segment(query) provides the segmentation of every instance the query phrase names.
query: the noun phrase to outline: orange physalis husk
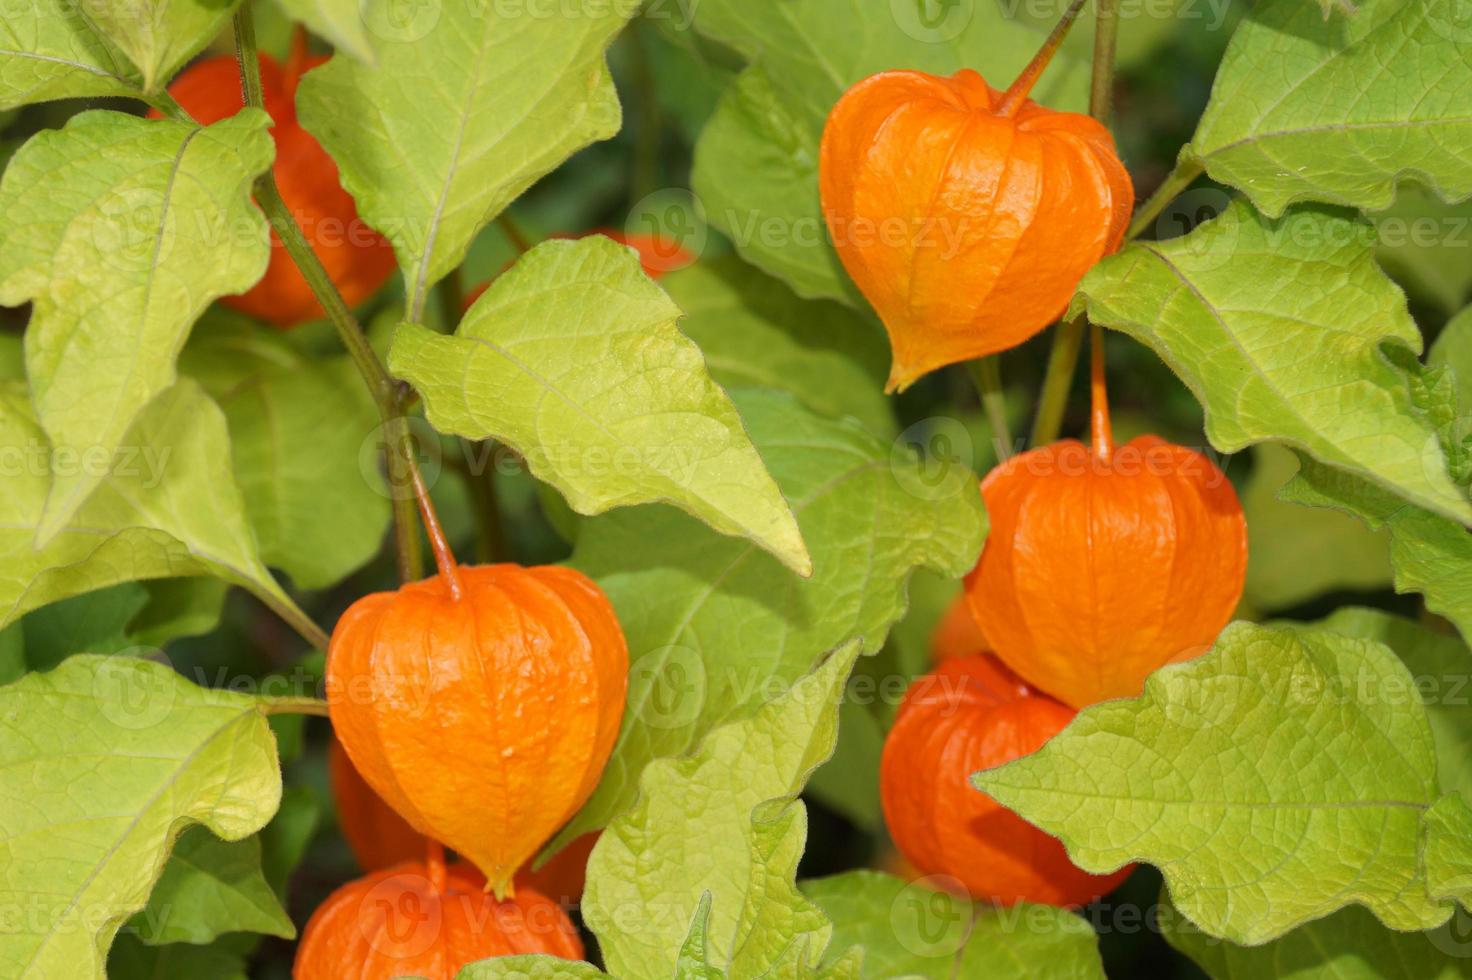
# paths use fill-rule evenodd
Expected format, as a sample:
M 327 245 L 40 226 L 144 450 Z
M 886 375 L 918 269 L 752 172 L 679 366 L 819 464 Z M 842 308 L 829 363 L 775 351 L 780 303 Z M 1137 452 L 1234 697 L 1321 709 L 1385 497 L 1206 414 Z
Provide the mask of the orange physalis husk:
M 973 616 L 964 591 L 951 604 L 934 630 L 931 641 L 932 662 L 938 664 L 949 657 L 980 654 L 988 650 L 985 639 Z
M 277 148 L 273 171 L 281 195 L 323 266 L 349 306 L 359 305 L 379 290 L 397 267 L 394 252 L 386 240 L 360 220 L 353 198 L 341 186 L 337 165 L 313 136 L 298 123 L 294 96 L 300 75 L 328 60 L 323 56 L 308 57 L 301 45 L 284 68 L 268 55 L 259 56 L 264 105 L 274 124 L 270 132 Z M 312 290 L 273 230 L 271 258 L 263 280 L 245 294 L 222 298 L 223 304 L 283 329 L 326 315 Z M 236 115 L 244 106 L 238 61 L 232 55 L 204 59 L 182 73 L 168 91 L 198 123 L 208 125 Z
M 441 574 L 391 592 L 365 596 L 346 611 L 332 636 L 327 664 L 327 693 L 334 730 L 362 778 L 417 831 L 453 849 L 480 869 L 499 898 L 512 893 L 513 876 L 592 794 L 617 738 L 626 698 L 628 655 L 625 639 L 607 596 L 584 574 L 565 567 L 457 566 L 419 483 L 421 505 Z
M 946 79 L 916 71 L 886 71 L 859 82 L 844 94 L 829 115 L 820 148 L 820 194 L 825 220 L 842 265 L 882 319 L 891 341 L 893 360 L 887 391 L 903 390 L 920 377 L 943 366 L 986 356 L 1022 343 L 1059 318 L 1085 271 L 1120 246 L 1134 202 L 1133 186 L 1106 127 L 1089 116 L 1051 110 L 1025 98 L 1055 49 L 1066 22 L 1007 93 L 992 88 L 977 72 L 965 69 Z
M 1219 468 L 1203 455 L 1148 434 L 1114 449 L 1102 379 L 1102 356 L 1095 336 L 1094 450 L 1070 439 L 1019 455 L 993 470 L 981 484 L 991 527 L 980 561 L 965 582 L 971 609 L 992 651 L 1032 685 L 1079 709 L 1103 699 L 1138 696 L 1148 675 L 1159 667 L 1204 653 L 1230 619 L 1244 588 L 1247 560 L 1246 523 L 1234 487 Z
M 1035 691 L 989 655 L 953 656 L 909 687 L 885 744 L 881 762 L 881 797 L 888 830 L 903 856 L 934 885 L 980 900 L 1009 906 L 1022 901 L 1068 907 L 1082 905 L 1112 890 L 1130 873 L 1131 866 L 1105 876 L 1090 875 L 1073 865 L 1061 843 L 970 786 L 969 774 L 1033 753 L 1068 724 L 1076 712 Z
M 435 980 L 453 980 L 466 964 L 493 957 L 544 954 L 570 960 L 581 960 L 585 953 L 575 926 L 558 904 L 529 888 L 520 889 L 514 898 L 499 901 L 485 892 L 485 878 L 467 865 L 442 866 L 432 861 L 410 861 L 368 875 L 336 890 L 313 914 L 304 931 L 293 969 L 294 980 L 386 980 L 409 976 Z

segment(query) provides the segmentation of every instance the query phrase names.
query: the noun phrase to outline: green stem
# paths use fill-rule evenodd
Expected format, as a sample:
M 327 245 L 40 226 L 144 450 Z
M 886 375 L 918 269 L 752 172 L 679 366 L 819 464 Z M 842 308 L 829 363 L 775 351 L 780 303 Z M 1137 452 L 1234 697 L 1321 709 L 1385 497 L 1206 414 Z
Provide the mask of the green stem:
M 1056 328 L 1030 439 L 1030 446 L 1051 444 L 1059 437 L 1075 375 L 1085 327 L 1084 320 L 1080 318 L 1062 322 Z M 1117 0 L 1098 0 L 1090 88 L 1090 116 L 1107 124 L 1114 85 L 1118 24 Z
M 486 443 L 486 467 L 482 473 L 469 465 L 458 468 L 475 508 L 479 533 L 479 560 L 488 563 L 507 560 L 507 550 L 496 481 L 495 456 L 495 443 Z
M 296 714 L 323 717 L 330 717 L 328 702 L 319 699 L 307 697 L 282 697 L 278 698 L 259 698 L 262 710 L 267 716 Z
M 1203 167 L 1196 159 L 1179 160 L 1163 182 L 1138 210 L 1126 232 L 1125 240 L 1130 241 L 1136 238 L 1152 224 L 1170 203 L 1193 183 L 1203 173 Z
M 314 649 L 326 651 L 331 638 L 311 618 L 284 593 L 278 594 L 263 590 L 252 590 L 260 600 L 280 618 L 298 632 Z
M 169 92 L 162 91 L 144 99 L 147 104 L 161 112 L 170 119 L 192 125 L 198 125 L 197 121 L 179 104 Z
M 520 256 L 529 252 L 532 246 L 528 238 L 509 212 L 503 212 L 497 218 L 498 225 L 510 243 Z
M 991 431 L 998 462 L 1004 462 L 1011 457 L 1013 448 L 998 355 L 991 355 L 968 363 L 968 368 L 977 389 Z
M 407 423 L 403 416 L 402 390 L 387 373 L 367 337 L 300 228 L 281 195 L 272 170 L 268 170 L 255 182 L 255 198 L 333 325 L 364 380 L 378 408 L 389 443 L 388 465 L 393 503 L 395 529 L 400 575 L 406 582 L 422 578 L 423 558 L 420 542 L 410 474 L 416 469 Z M 233 18 L 243 93 L 248 105 L 265 110 L 254 26 L 250 3 L 242 3 Z

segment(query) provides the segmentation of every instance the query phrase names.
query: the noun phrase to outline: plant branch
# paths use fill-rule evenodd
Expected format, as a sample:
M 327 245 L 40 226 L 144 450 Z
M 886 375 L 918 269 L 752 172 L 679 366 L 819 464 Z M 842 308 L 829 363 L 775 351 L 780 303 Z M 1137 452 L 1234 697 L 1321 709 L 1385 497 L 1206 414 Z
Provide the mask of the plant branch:
M 274 593 L 264 590 L 259 591 L 252 589 L 253 593 L 282 620 L 288 624 L 315 649 L 326 651 L 330 641 L 328 634 L 323 630 L 298 606 L 287 595 Z
M 1030 439 L 1031 446 L 1045 445 L 1056 440 L 1060 434 L 1083 340 L 1085 321 L 1080 317 L 1059 323 L 1056 329 Z M 1098 0 L 1091 77 L 1089 110 L 1092 117 L 1106 125 L 1109 116 L 1114 84 L 1118 25 L 1118 0 Z
M 519 255 L 525 255 L 532 247 L 530 241 L 518 224 L 508 211 L 503 211 L 497 218 L 498 225 L 510 243 Z
M 307 715 L 321 717 L 330 717 L 328 703 L 320 699 L 308 697 L 290 697 L 264 698 L 260 699 L 263 712 L 267 715 Z
M 161 91 L 144 99 L 145 103 L 161 112 L 167 117 L 173 120 L 197 126 L 199 124 L 177 101 L 168 91 Z
M 991 431 L 998 462 L 1004 462 L 1011 457 L 1013 446 L 1007 413 L 998 355 L 992 355 L 969 362 L 967 366 L 978 392 Z
M 409 473 L 416 470 L 407 423 L 403 418 L 402 392 L 379 360 L 364 332 L 300 228 L 281 195 L 272 170 L 267 170 L 255 183 L 255 197 L 271 225 L 333 325 L 366 384 L 378 408 L 388 442 L 388 465 L 393 503 L 396 542 L 400 574 L 405 582 L 422 576 L 422 557 L 412 495 L 402 490 L 410 485 Z M 248 0 L 237 9 L 234 20 L 237 53 L 246 105 L 265 110 L 252 11 Z
M 1179 160 L 1166 179 L 1138 210 L 1126 232 L 1125 241 L 1131 241 L 1144 232 L 1158 217 L 1170 203 L 1193 183 L 1203 172 L 1203 167 L 1197 160 Z

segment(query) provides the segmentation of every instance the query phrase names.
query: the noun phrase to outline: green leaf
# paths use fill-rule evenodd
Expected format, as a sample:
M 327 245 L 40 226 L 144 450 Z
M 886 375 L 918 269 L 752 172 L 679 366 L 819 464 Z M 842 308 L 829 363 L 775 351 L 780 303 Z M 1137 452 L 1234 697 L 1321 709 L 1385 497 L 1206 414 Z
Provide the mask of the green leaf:
M 1227 627 L 1210 654 L 1154 673 L 1140 699 L 1105 702 L 1082 711 L 1070 726 L 1032 755 L 975 776 L 976 786 L 1064 842 L 1076 864 L 1092 873 L 1111 871 L 1137 858 L 1159 866 L 1179 910 L 1210 934 L 1248 945 L 1270 941 L 1296 926 L 1358 901 L 1393 929 L 1426 929 L 1446 921 L 1450 909 L 1428 898 L 1419 863 L 1421 818 L 1437 796 L 1435 745 L 1409 673 L 1393 654 L 1379 643 L 1336 635 L 1238 624 Z
M 1259 980 L 1268 976 L 1278 980 L 1384 980 L 1395 976 L 1409 980 L 1451 980 L 1472 975 L 1472 962 L 1445 944 L 1451 937 L 1445 928 L 1431 932 L 1395 932 L 1384 927 L 1365 909 L 1353 906 L 1316 921 L 1307 923 L 1266 945 L 1243 947 L 1206 935 L 1166 904 L 1159 919 L 1164 936 L 1172 946 L 1195 961 L 1214 980 Z
M 1300 455 L 1300 475 L 1282 490 L 1283 499 L 1310 506 L 1337 507 L 1363 519 L 1372 528 L 1388 527 L 1391 538 L 1391 559 L 1397 593 L 1421 592 L 1428 609 L 1451 620 L 1465 638 L 1472 637 L 1472 533 L 1459 524 L 1410 505 L 1378 487 Z
M 196 687 L 160 664 L 128 658 L 77 656 L 49 674 L 32 674 L 0 690 L 0 865 L 0 905 L 32 911 L 0 935 L 0 974 L 17 978 L 102 978 L 107 950 L 120 925 L 146 903 L 176 837 L 189 823 L 203 824 L 225 841 L 241 840 L 263 828 L 280 802 L 281 784 L 274 740 L 255 699 Z
M 1391 584 L 1388 532 L 1370 530 L 1347 515 L 1320 509 L 1307 509 L 1279 499 L 1278 492 L 1298 471 L 1297 456 L 1283 445 L 1265 443 L 1253 448 L 1253 470 L 1240 498 L 1247 521 L 1249 558 L 1245 597 L 1253 609 L 1266 612 L 1289 608 L 1333 590 L 1375 590 Z
M 820 209 L 818 189 L 818 148 L 826 117 L 844 90 L 873 73 L 898 67 L 949 75 L 966 66 L 980 70 L 995 87 L 1006 88 L 1041 44 L 1045 32 L 1007 17 L 1004 4 L 982 2 L 944 5 L 940 19 L 927 27 L 929 10 L 912 1 L 857 4 L 843 0 L 786 0 L 776 16 L 744 0 L 703 0 L 695 6 L 697 30 L 736 49 L 753 63 L 728 90 L 697 144 L 693 183 L 710 221 L 731 238 L 744 258 L 787 283 L 801 296 L 831 298 L 862 305 L 833 251 Z M 1034 98 L 1056 108 L 1083 111 L 1088 95 L 1087 65 L 1062 52 L 1034 91 Z
M 681 311 L 643 272 L 633 251 L 603 237 L 548 242 L 531 251 L 475 304 L 452 337 L 406 322 L 397 331 L 389 363 L 390 372 L 412 383 L 423 396 L 429 421 L 440 431 L 475 440 L 500 439 L 524 455 L 533 474 L 557 487 L 576 511 L 589 515 L 632 504 L 668 501 L 724 533 L 750 538 L 801 574 L 811 573 L 811 562 L 792 513 L 746 435 L 732 402 L 708 375 L 698 349 L 674 325 Z
M 159 647 L 176 638 L 200 636 L 212 632 L 220 622 L 228 584 L 222 580 L 204 577 L 150 580 L 142 585 L 148 594 L 148 602 L 129 624 L 130 639 L 139 646 Z
M 1454 899 L 1467 909 L 1472 911 L 1472 809 L 1461 795 L 1453 794 L 1441 798 L 1426 815 L 1425 824 L 1426 833 L 1424 857 L 1428 880 L 1428 890 L 1433 897 Z
M 1428 365 L 1434 368 L 1449 367 L 1454 371 L 1457 387 L 1457 401 L 1462 415 L 1472 414 L 1472 307 L 1468 307 L 1452 318 L 1437 338 L 1428 355 Z
M 260 834 L 262 852 L 260 864 L 265 879 L 276 894 L 285 899 L 287 882 L 291 874 L 301 862 L 312 839 L 321 824 L 323 805 L 312 787 L 299 785 L 286 788 L 276 815 Z
M 1135 243 L 1099 264 L 1084 278 L 1072 309 L 1151 346 L 1192 390 L 1207 412 L 1206 432 L 1215 448 L 1227 453 L 1269 440 L 1286 442 L 1335 467 L 1364 476 L 1422 506 L 1465 523 L 1472 523 L 1472 507 L 1464 489 L 1452 481 L 1437 430 L 1412 399 L 1412 376 L 1387 355 L 1386 346 L 1419 353 L 1422 340 L 1401 293 L 1375 265 L 1369 226 L 1338 212 L 1304 208 L 1271 222 L 1237 200 L 1219 217 L 1183 237 L 1164 242 Z
M 31 0 L 8 7 L 0 24 L 0 111 L 32 103 L 67 98 L 140 95 L 143 91 L 143 75 L 84 13 L 103 4 L 82 5 L 70 0 Z
M 1472 712 L 1467 709 L 1472 700 L 1472 686 L 1468 685 L 1472 654 L 1458 637 L 1434 633 L 1416 622 L 1375 609 L 1351 607 L 1341 609 L 1310 627 L 1379 642 L 1393 649 L 1410 671 L 1427 714 L 1438 754 L 1438 784 L 1444 793 L 1462 792 L 1472 797 Z
M 589 980 L 593 978 L 603 978 L 607 975 L 587 963 L 570 961 L 547 955 L 499 957 L 481 961 L 465 966 L 457 975 L 456 980 Z
M 293 940 L 297 932 L 261 870 L 261 840 L 255 836 L 232 842 L 221 841 L 203 827 L 195 826 L 184 832 L 175 843 L 161 877 L 154 886 L 145 909 L 132 918 L 130 928 L 149 946 L 180 942 L 203 945 L 228 932 L 254 932 Z
M 148 593 L 140 583 L 126 582 L 117 585 L 65 599 L 33 610 L 21 620 L 25 638 L 25 661 L 30 670 L 43 671 L 55 668 L 75 653 L 107 654 L 124 652 L 139 646 L 128 635 L 128 625 L 148 601 Z
M 1388 210 L 1370 216 L 1376 227 L 1378 240 L 1377 259 L 1385 269 L 1415 297 L 1433 304 L 1445 315 L 1456 313 L 1472 296 L 1472 264 L 1466 261 L 1468 249 L 1472 247 L 1472 201 L 1450 206 L 1415 184 L 1402 184 L 1395 205 Z
M 380 416 L 356 369 L 346 357 L 309 358 L 283 337 L 240 319 L 212 319 L 195 335 L 180 360 L 180 370 L 202 382 L 224 410 L 229 427 L 236 474 L 264 562 L 287 573 L 299 589 L 319 589 L 336 583 L 369 562 L 380 551 L 390 520 L 390 503 L 375 466 L 362 466 L 363 450 L 379 430 Z
M 1025 904 L 1005 909 L 973 904 L 929 888 L 920 881 L 912 884 L 887 874 L 862 869 L 802 883 L 802 891 L 826 912 L 835 927 L 829 959 L 842 950 L 861 949 L 863 966 L 859 976 L 867 980 L 886 980 L 899 976 L 948 980 L 958 977 L 1026 976 L 1043 980 L 1104 980 L 1095 932 L 1085 920 L 1064 909 Z
M 924 565 L 956 578 L 969 571 L 979 553 L 987 524 L 974 475 L 963 468 L 924 466 L 900 443 L 892 447 L 849 421 L 835 422 L 814 417 L 788 395 L 750 390 L 735 394 L 749 433 L 793 508 L 813 555 L 814 577 L 803 581 L 748 543 L 718 536 L 670 507 L 628 509 L 583 522 L 571 564 L 595 578 L 611 598 L 629 642 L 631 661 L 629 697 L 620 739 L 595 795 L 554 842 L 554 847 L 603 825 L 633 803 L 640 773 L 651 760 L 685 755 L 716 725 L 752 715 L 773 685 L 790 684 L 810 669 L 820 656 L 849 639 L 862 639 L 865 650 L 880 650 L 889 627 L 904 614 L 909 573 Z
M 1398 179 L 1414 178 L 1451 202 L 1472 195 L 1472 119 L 1465 110 L 1472 93 L 1472 63 L 1465 55 L 1472 33 L 1457 19 L 1455 2 L 1404 3 L 1399 0 L 1364 0 L 1353 17 L 1327 19 L 1301 0 L 1261 0 L 1234 34 L 1215 81 L 1209 104 L 1184 155 L 1198 159 L 1212 178 L 1240 189 L 1262 210 L 1274 217 L 1295 201 L 1314 200 L 1377 211 L 1392 205 Z
M 37 534 L 38 546 L 51 542 L 101 482 L 99 460 L 110 460 L 143 407 L 175 381 L 174 361 L 194 320 L 218 296 L 246 291 L 263 275 L 269 256 L 267 226 L 250 198 L 250 182 L 270 164 L 273 152 L 264 112 L 248 110 L 208 128 L 100 111 L 78 114 L 61 130 L 42 130 L 16 154 L 0 183 L 0 212 L 7 215 L 11 231 L 0 243 L 0 304 L 35 303 L 26 338 L 27 368 L 39 419 L 57 453 L 79 458 L 82 465 L 53 467 L 54 481 Z
M 259 560 L 230 469 L 225 421 L 220 411 L 194 383 L 186 380 L 175 385 L 150 404 L 123 442 L 133 450 L 123 453 L 70 525 L 43 550 L 33 549 L 34 531 L 41 517 L 48 482 L 46 440 L 34 419 L 24 390 L 13 384 L 0 387 L 0 452 L 28 462 L 17 475 L 7 477 L 6 494 L 0 502 L 0 626 L 40 606 L 121 582 L 186 575 L 213 575 L 247 588 L 269 603 L 290 602 Z
M 796 798 L 813 769 L 832 751 L 837 732 L 837 706 L 860 646 L 856 642 L 839 651 L 749 717 L 713 729 L 691 756 L 655 761 L 642 772 L 638 805 L 609 825 L 592 853 L 583 911 L 615 976 L 670 976 L 699 908 L 710 905 L 705 957 L 713 967 L 736 977 L 757 977 L 791 960 L 814 962 L 825 947 L 832 929 L 819 909 L 801 896 L 792 880 L 806 840 L 806 810 Z
M 880 325 L 833 301 L 804 302 L 783 284 L 732 256 L 696 263 L 665 277 L 661 284 L 685 314 L 680 327 L 700 348 L 713 378 L 726 387 L 768 387 L 792 391 L 810 410 L 832 418 L 852 416 L 874 434 L 894 434 L 894 415 L 882 390 L 888 373 L 889 349 Z
M 712 903 L 712 893 L 704 892 L 694 915 L 687 937 L 681 947 L 675 965 L 674 976 L 682 980 L 724 980 L 725 974 L 709 963 L 708 938 L 710 911 Z
M 367 5 L 366 0 L 276 0 L 288 17 L 301 23 L 315 33 L 331 42 L 338 50 L 346 52 L 358 61 L 371 65 L 376 64 L 376 56 L 365 26 L 366 11 L 359 11 Z
M 595 4 L 573 18 L 553 16 L 528 5 L 436 3 L 418 6 L 408 17 L 394 17 L 389 3 L 368 22 L 377 36 L 378 65 L 369 67 L 340 56 L 305 77 L 298 98 L 300 119 L 340 165 L 343 186 L 352 194 L 364 219 L 392 241 L 407 284 L 409 319 L 421 321 L 429 288 L 463 261 L 475 235 L 530 186 L 584 146 L 617 133 L 622 115 L 604 57 L 608 44 L 638 8 L 631 4 Z
M 176 71 L 215 38 L 228 23 L 240 0 L 107 0 L 107 2 L 86 5 L 81 16 L 88 20 L 126 55 L 141 72 L 144 92 L 154 93 L 163 89 Z
M 219 944 L 208 946 L 177 944 L 157 947 L 144 945 L 135 937 L 124 933 L 119 935 L 111 950 L 107 963 L 107 980 L 171 980 L 175 978 L 189 978 L 193 980 L 248 980 L 244 956 Z

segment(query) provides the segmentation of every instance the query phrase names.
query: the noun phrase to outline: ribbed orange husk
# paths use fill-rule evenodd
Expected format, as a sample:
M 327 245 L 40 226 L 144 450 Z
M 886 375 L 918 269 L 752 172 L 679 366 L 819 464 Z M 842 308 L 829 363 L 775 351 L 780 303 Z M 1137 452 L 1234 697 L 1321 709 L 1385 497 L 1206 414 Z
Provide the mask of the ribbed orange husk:
M 513 875 L 589 797 L 613 748 L 625 704 L 628 657 L 625 640 L 608 597 L 586 576 L 568 568 L 491 565 L 458 569 L 464 595 L 456 601 L 440 576 L 358 600 L 343 616 L 331 640 L 327 669 L 328 699 L 335 732 L 364 780 L 416 830 L 448 846 L 481 869 L 498 895 L 508 893 Z
M 424 855 L 427 842 L 424 836 L 415 830 L 374 791 L 357 771 L 338 740 L 334 738 L 329 747 L 329 776 L 340 828 L 362 869 L 369 872 L 380 870 Z
M 556 903 L 526 887 L 512 899 L 498 901 L 484 891 L 484 879 L 470 867 L 452 866 L 446 869 L 444 888 L 436 889 L 423 862 L 407 862 L 354 881 L 337 890 L 314 912 L 304 931 L 293 969 L 294 980 L 385 980 L 402 977 L 421 977 L 427 980 L 453 980 L 463 966 L 489 957 L 543 954 L 580 961 L 585 953 L 574 924 Z
M 1034 752 L 1069 723 L 1075 712 L 1035 691 L 991 657 L 980 655 L 952 657 L 910 687 L 885 743 L 881 763 L 881 798 L 888 830 L 901 853 L 922 875 L 956 879 L 971 899 L 1010 905 L 1023 901 L 1067 907 L 1084 904 L 1112 890 L 1130 873 L 1132 866 L 1102 877 L 1085 873 L 1071 863 L 1062 844 L 969 785 L 970 775 Z M 934 883 L 955 892 L 954 884 L 940 879 Z
M 971 612 L 969 603 L 963 591 L 952 603 L 936 627 L 931 640 L 932 662 L 938 664 L 950 657 L 980 654 L 987 651 L 986 641 Z
M 1082 445 L 1069 440 L 1016 456 L 991 472 L 981 484 L 992 527 L 979 562 L 965 582 L 968 601 L 991 650 L 1029 683 L 1079 709 L 1104 699 L 1138 696 L 1148 675 L 1159 667 L 1204 653 L 1229 620 L 1242 594 L 1247 562 L 1246 524 L 1235 490 L 1220 469 L 1200 453 L 1144 435 L 1115 450 L 1104 462 Z
M 312 135 L 299 125 L 290 78 L 275 60 L 264 54 L 260 58 L 264 104 L 274 123 L 271 133 L 277 150 L 273 171 L 281 195 L 313 249 L 348 304 L 354 307 L 371 297 L 388 279 L 397 265 L 389 243 L 360 220 L 352 197 L 341 187 L 337 165 Z M 263 279 L 245 294 L 221 299 L 223 304 L 284 329 L 325 315 L 310 287 L 273 230 L 271 260 Z M 235 115 L 244 105 L 238 62 L 233 56 L 204 59 L 183 72 L 168 91 L 199 123 L 212 124 Z M 304 70 L 315 67 L 328 59 L 318 56 L 304 61 Z
M 1107 128 L 1086 115 L 1058 112 L 1025 100 L 1011 116 L 997 111 L 1001 95 L 973 70 L 963 70 L 948 79 L 915 71 L 887 71 L 863 80 L 846 92 L 829 115 L 820 150 L 820 199 L 832 239 L 844 267 L 884 321 L 894 354 L 888 390 L 902 390 L 931 370 L 1017 346 L 1060 317 L 1084 272 L 1120 245 L 1134 204 L 1134 190 Z

